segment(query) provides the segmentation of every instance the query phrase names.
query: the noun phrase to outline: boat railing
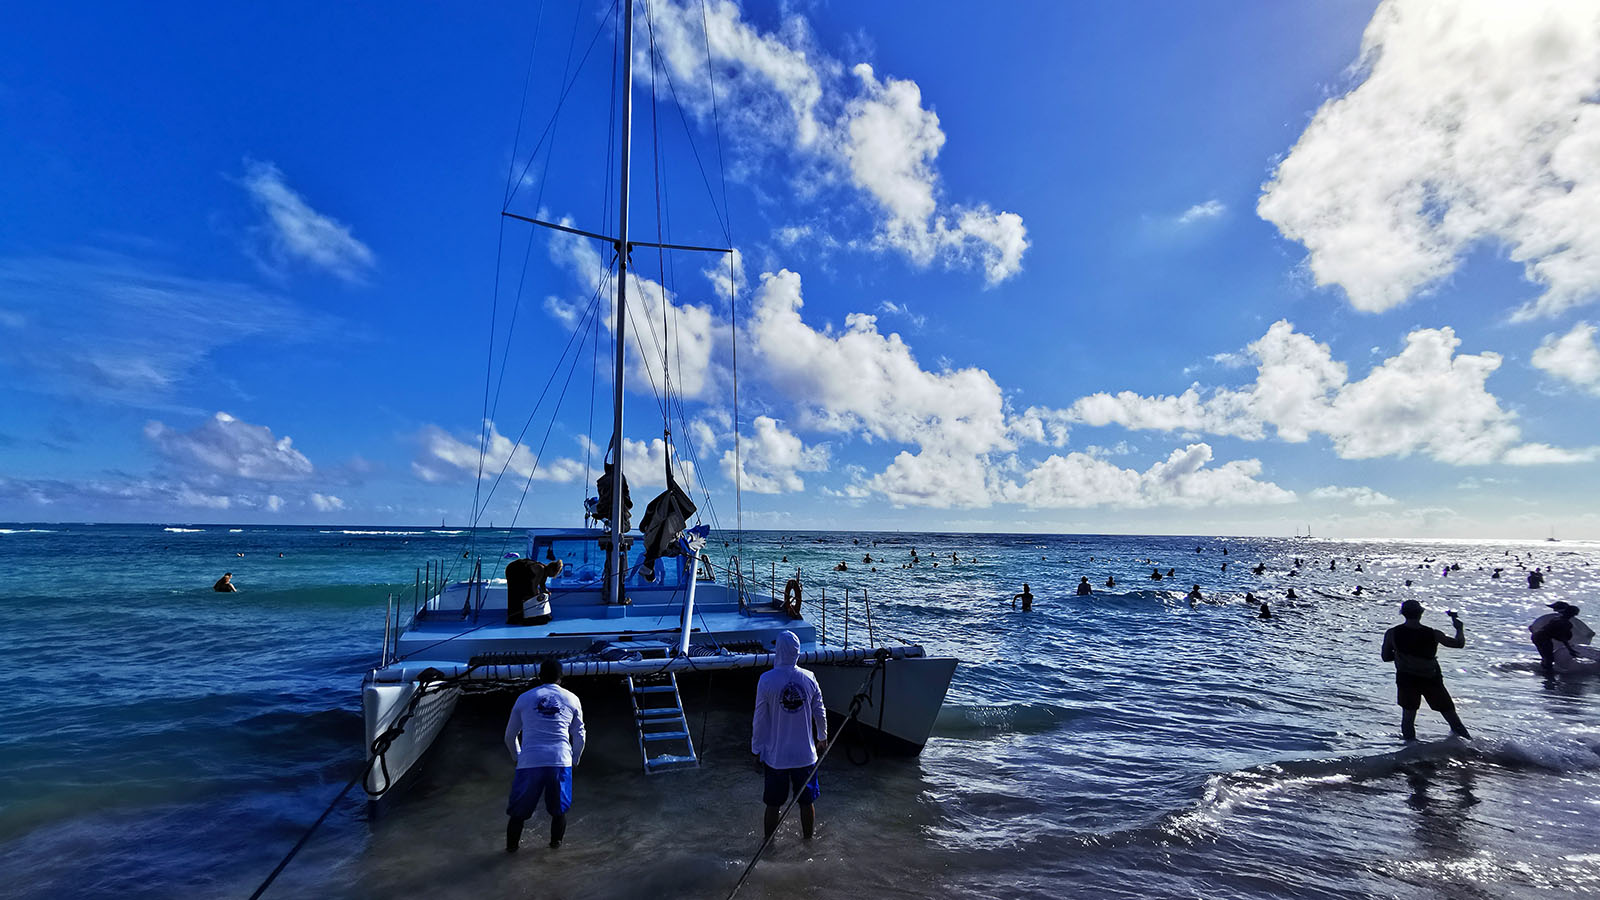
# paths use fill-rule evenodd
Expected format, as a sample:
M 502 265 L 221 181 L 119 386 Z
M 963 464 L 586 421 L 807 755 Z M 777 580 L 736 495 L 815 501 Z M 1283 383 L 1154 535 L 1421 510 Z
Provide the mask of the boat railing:
M 840 646 L 848 648 L 851 644 L 851 625 L 855 625 L 858 638 L 864 625 L 869 646 L 878 646 L 876 626 L 869 592 L 864 588 L 853 590 L 847 587 L 843 589 L 843 597 L 834 602 L 834 632 L 842 641 Z M 769 579 L 760 579 L 753 560 L 747 569 L 741 564 L 737 556 L 732 556 L 728 564 L 719 566 L 711 562 L 714 572 L 720 570 L 737 589 L 742 606 L 749 604 L 752 593 L 758 596 L 762 587 L 767 588 L 770 602 L 775 603 L 782 594 L 777 588 L 779 580 L 775 562 L 771 567 Z M 819 642 L 826 644 L 830 633 L 829 611 L 830 607 L 825 584 L 815 596 L 807 597 L 802 590 L 802 609 L 808 608 L 814 615 L 813 622 L 817 629 Z M 801 569 L 795 568 L 794 578 L 801 579 Z

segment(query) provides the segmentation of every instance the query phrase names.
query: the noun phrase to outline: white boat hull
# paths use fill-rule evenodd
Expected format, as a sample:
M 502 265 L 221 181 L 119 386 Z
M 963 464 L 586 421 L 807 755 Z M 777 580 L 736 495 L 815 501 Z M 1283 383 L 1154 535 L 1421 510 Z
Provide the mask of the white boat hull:
M 912 754 L 920 752 L 930 735 L 957 665 L 955 658 L 910 657 L 885 661 L 884 670 L 866 686 L 858 718 L 860 724 L 879 733 L 893 749 Z M 864 661 L 849 665 L 823 665 L 812 668 L 822 689 L 825 704 L 832 716 L 847 717 L 853 700 L 873 670 L 875 662 Z
M 377 683 L 370 680 L 363 688 L 363 707 L 368 766 L 365 785 L 370 798 L 377 799 L 401 782 L 426 753 L 449 720 L 461 693 L 457 686 L 441 688 L 434 686 L 418 697 L 419 682 Z M 405 716 L 400 732 L 389 734 L 390 740 L 380 759 L 375 758 L 374 742 L 397 724 Z

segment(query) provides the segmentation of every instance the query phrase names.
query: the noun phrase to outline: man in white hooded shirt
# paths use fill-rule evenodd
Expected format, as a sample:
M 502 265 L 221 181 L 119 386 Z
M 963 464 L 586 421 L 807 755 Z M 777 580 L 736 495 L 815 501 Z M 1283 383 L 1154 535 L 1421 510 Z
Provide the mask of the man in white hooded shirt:
M 525 821 L 533 814 L 542 798 L 551 817 L 550 848 L 560 847 L 572 798 L 572 768 L 581 758 L 586 734 L 581 704 L 576 696 L 558 684 L 563 672 L 559 660 L 547 659 L 540 666 L 540 685 L 520 695 L 514 704 L 504 735 L 505 743 L 516 762 L 516 770 L 507 805 L 506 849 L 510 853 L 518 848 Z
M 751 748 L 764 765 L 765 834 L 770 837 L 778 825 L 782 806 L 792 792 L 799 798 L 803 836 L 809 840 L 814 834 L 816 798 L 821 794 L 814 769 L 827 744 L 827 717 L 820 688 L 812 672 L 797 667 L 800 642 L 794 633 L 786 630 L 779 635 L 775 648 L 776 665 L 759 678 L 754 711 Z

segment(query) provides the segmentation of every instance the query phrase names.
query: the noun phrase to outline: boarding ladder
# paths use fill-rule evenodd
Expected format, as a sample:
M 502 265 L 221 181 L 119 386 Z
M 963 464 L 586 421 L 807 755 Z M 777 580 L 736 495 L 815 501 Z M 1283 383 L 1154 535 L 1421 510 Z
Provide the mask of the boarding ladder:
M 675 769 L 698 767 L 699 763 L 683 708 L 675 673 L 662 673 L 627 676 L 627 684 L 636 722 L 640 750 L 645 772 L 649 774 Z M 666 658 L 669 647 L 665 644 L 637 642 L 632 645 L 645 658 Z

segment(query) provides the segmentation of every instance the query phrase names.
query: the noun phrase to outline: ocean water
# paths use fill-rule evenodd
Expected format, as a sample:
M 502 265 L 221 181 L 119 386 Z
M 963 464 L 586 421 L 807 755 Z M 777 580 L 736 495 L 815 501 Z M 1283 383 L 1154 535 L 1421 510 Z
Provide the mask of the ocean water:
M 1540 674 L 1525 626 L 1556 598 L 1600 608 L 1600 545 L 1590 543 L 1372 542 L 1202 537 L 945 535 L 746 532 L 744 554 L 765 578 L 784 555 L 804 572 L 808 597 L 852 595 L 851 644 L 868 639 L 860 593 L 872 598 L 874 637 L 890 634 L 963 659 L 933 737 L 922 756 L 853 762 L 838 750 L 824 763 L 817 839 L 806 844 L 788 821 L 739 897 L 1201 897 L 1551 897 L 1600 895 L 1600 678 Z M 361 765 L 360 677 L 378 658 L 386 600 L 427 560 L 459 561 L 469 536 L 446 528 L 0 525 L 0 604 L 7 686 L 0 708 L 0 897 L 244 897 L 259 884 Z M 748 757 L 749 683 L 730 675 L 691 684 L 684 692 L 704 762 L 700 770 L 644 776 L 620 687 L 582 683 L 592 744 L 578 769 L 567 843 L 549 852 L 540 815 L 515 856 L 503 853 L 503 805 L 511 765 L 499 742 L 508 698 L 464 701 L 413 787 L 371 820 L 359 788 L 344 797 L 267 897 L 726 897 L 761 840 L 760 778 Z M 1447 739 L 1443 721 L 1424 707 L 1418 746 L 1399 742 L 1391 669 L 1378 658 L 1379 640 L 1407 596 L 1430 607 L 1424 621 L 1444 629 L 1446 606 L 1462 611 L 1469 645 L 1440 653 L 1447 680 L 1474 740 Z M 517 546 L 515 535 L 491 531 L 476 538 L 487 559 Z M 1275 618 L 1263 621 L 1241 599 L 1247 590 L 1272 599 Z M 1008 602 L 1025 580 L 1039 599 L 1028 614 Z M 229 570 L 242 592 L 216 595 L 209 585 Z M 1523 565 L 1550 572 L 1542 590 L 1528 590 Z M 829 608 L 829 638 L 842 642 L 842 606 Z M 1097 586 L 1091 598 L 1072 595 L 1080 574 Z M 1207 601 L 1190 607 L 1182 595 L 1198 582 Z M 1177 578 L 1152 582 L 1152 566 Z

